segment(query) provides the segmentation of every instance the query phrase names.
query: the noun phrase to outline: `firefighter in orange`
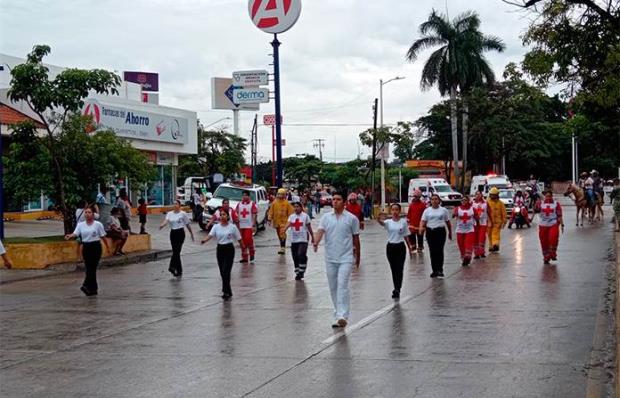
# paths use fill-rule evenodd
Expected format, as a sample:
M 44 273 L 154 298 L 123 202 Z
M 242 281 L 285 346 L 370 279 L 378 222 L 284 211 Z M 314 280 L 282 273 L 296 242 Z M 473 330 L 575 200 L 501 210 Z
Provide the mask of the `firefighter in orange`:
M 489 215 L 488 226 L 489 248 L 489 252 L 498 252 L 500 247 L 500 231 L 506 226 L 507 218 L 505 205 L 499 200 L 499 189 L 496 187 L 492 187 L 489 192 L 489 199 L 487 200 L 487 204 Z
M 271 204 L 267 216 L 270 223 L 277 233 L 280 243 L 280 248 L 277 254 L 285 254 L 286 238 L 286 234 L 285 230 L 288 224 L 288 219 L 290 215 L 294 213 L 294 207 L 289 202 L 286 197 L 286 190 L 283 188 L 278 189 L 276 199 Z

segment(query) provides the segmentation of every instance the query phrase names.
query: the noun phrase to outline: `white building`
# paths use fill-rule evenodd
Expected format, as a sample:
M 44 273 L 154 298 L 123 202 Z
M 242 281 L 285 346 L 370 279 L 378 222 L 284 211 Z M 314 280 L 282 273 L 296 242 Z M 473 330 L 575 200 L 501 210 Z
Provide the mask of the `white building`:
M 139 197 L 146 197 L 150 206 L 167 206 L 173 203 L 176 193 L 176 178 L 179 154 L 197 154 L 197 112 L 146 103 L 142 102 L 142 89 L 140 84 L 122 81 L 118 95 L 98 95 L 94 93 L 84 100 L 82 113 L 91 115 L 99 128 L 114 130 L 118 136 L 128 139 L 133 147 L 145 152 L 157 171 L 156 176 L 146 187 L 134 185 L 123 176 L 118 176 L 117 181 L 110 181 L 116 188 L 127 187 L 134 205 Z M 19 64 L 24 63 L 25 59 L 0 54 L 0 63 L 4 68 L 0 73 L 0 103 L 38 120 L 37 116 L 23 103 L 14 103 L 7 99 L 6 95 L 10 82 L 10 69 Z M 49 78 L 52 79 L 66 68 L 45 64 L 49 69 Z M 39 210 L 47 207 L 43 197 L 39 206 L 36 200 L 28 205 L 25 210 Z M 3 136 L 10 134 L 5 125 L 0 129 Z

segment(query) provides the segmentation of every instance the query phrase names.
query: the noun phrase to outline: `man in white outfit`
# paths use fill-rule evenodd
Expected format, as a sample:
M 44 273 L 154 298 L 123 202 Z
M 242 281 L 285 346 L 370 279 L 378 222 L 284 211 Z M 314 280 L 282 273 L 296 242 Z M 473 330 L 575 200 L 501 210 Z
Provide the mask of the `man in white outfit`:
M 322 216 L 313 246 L 316 253 L 320 241 L 325 234 L 325 250 L 326 272 L 332 300 L 334 307 L 334 316 L 335 320 L 331 327 L 346 327 L 350 311 L 350 303 L 349 284 L 353 263 L 359 268 L 360 262 L 359 219 L 345 210 L 343 194 L 333 192 L 332 197 L 333 211 Z

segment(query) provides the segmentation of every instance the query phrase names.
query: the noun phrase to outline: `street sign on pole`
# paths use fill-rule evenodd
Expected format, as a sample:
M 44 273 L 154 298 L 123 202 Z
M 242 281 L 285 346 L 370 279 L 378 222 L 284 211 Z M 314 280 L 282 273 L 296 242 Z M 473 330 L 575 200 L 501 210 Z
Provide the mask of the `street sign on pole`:
M 255 111 L 259 110 L 259 103 L 234 104 L 233 100 L 233 92 L 236 86 L 233 85 L 233 78 L 218 78 L 216 77 L 211 79 L 211 91 L 212 109 L 235 110 L 251 110 Z
M 267 33 L 277 34 L 285 32 L 293 26 L 297 21 L 301 12 L 301 0 L 248 0 L 248 11 L 253 22 L 258 28 Z
M 267 126 L 275 126 L 276 122 L 276 115 L 274 114 L 263 115 L 263 124 Z M 283 122 L 283 118 L 281 115 L 280 119 L 281 123 Z
M 277 174 L 276 186 L 281 187 L 283 182 L 283 167 L 282 154 L 281 131 L 280 77 L 279 50 L 280 43 L 276 34 L 285 32 L 293 26 L 299 18 L 301 11 L 301 0 L 248 0 L 248 8 L 251 20 L 258 28 L 265 32 L 275 34 L 271 43 L 273 50 L 274 84 L 274 105 L 276 118 L 275 131 Z
M 233 98 L 233 102 L 237 104 L 246 104 L 265 103 L 269 102 L 269 90 L 266 88 L 241 88 L 239 89 L 234 89 L 232 94 Z
M 233 72 L 233 84 L 236 86 L 249 87 L 267 85 L 269 75 L 267 70 L 250 70 L 248 71 L 239 71 Z

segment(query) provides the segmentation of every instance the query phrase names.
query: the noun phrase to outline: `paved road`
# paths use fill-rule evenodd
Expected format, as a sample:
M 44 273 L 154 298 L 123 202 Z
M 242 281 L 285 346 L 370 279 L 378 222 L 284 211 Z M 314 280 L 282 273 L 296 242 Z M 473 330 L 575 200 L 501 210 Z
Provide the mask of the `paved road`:
M 462 269 L 454 241 L 448 244 L 446 280 L 431 280 L 428 254 L 412 258 L 407 265 L 401 302 L 392 301 L 389 270 L 384 257 L 385 232 L 374 223 L 362 235 L 363 264 L 352 276 L 352 320 L 346 333 L 331 330 L 331 307 L 321 253 L 311 255 L 306 281 L 295 282 L 291 258 L 277 256 L 272 230 L 260 237 L 257 265 L 234 265 L 232 302 L 220 301 L 220 282 L 213 249 L 188 244 L 184 252 L 185 275 L 179 280 L 169 277 L 166 260 L 100 271 L 100 296 L 87 298 L 79 292 L 80 273 L 0 285 L 0 394 L 4 397 L 394 397 L 584 397 L 600 299 L 608 284 L 605 275 L 614 234 L 609 223 L 575 229 L 571 210 L 567 213 L 567 230 L 561 239 L 558 266 L 543 266 L 535 230 L 505 231 L 502 252 Z

